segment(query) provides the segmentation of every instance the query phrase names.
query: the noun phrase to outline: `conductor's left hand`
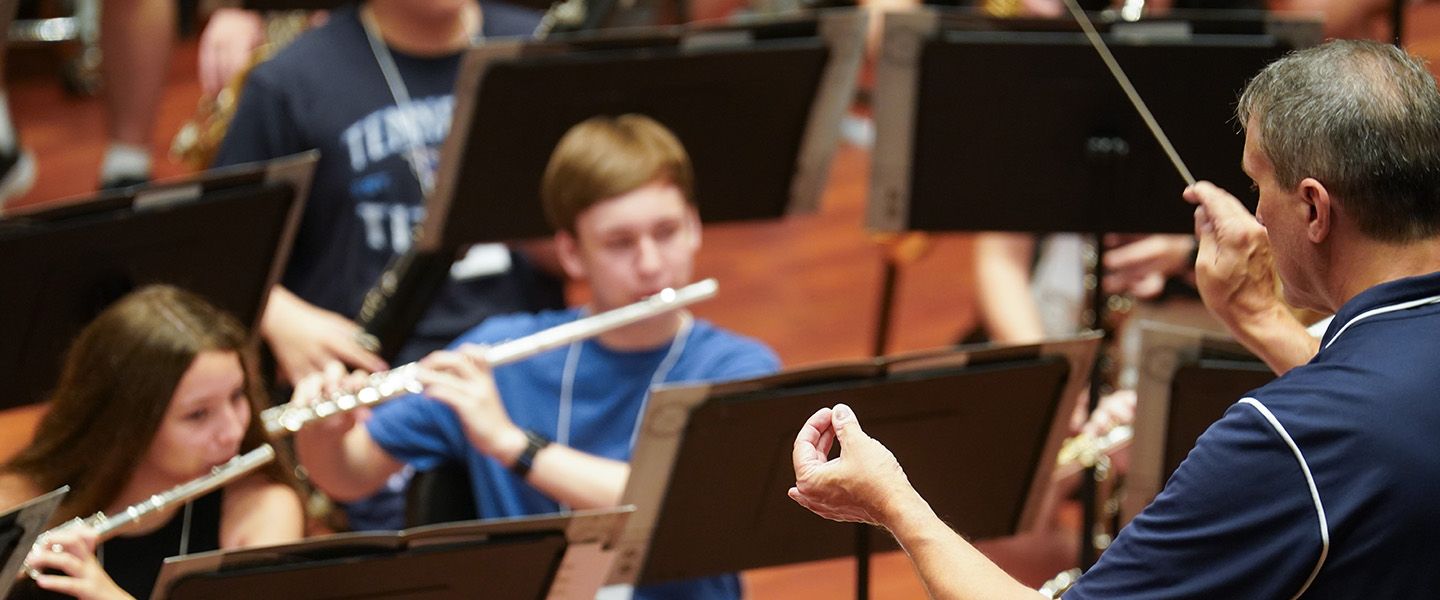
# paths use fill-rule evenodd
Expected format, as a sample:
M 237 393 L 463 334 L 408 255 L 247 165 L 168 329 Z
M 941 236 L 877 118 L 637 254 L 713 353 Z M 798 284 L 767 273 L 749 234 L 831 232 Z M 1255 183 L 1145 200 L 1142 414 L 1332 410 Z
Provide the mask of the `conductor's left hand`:
M 823 408 L 810 417 L 795 440 L 792 454 L 797 484 L 787 492 L 790 497 L 816 514 L 832 520 L 869 523 L 885 526 L 894 514 L 894 507 L 899 499 L 916 494 L 895 457 L 884 445 L 870 437 L 862 430 L 852 410 L 843 403 L 833 409 Z M 835 440 L 841 445 L 840 457 L 832 460 L 826 459 Z

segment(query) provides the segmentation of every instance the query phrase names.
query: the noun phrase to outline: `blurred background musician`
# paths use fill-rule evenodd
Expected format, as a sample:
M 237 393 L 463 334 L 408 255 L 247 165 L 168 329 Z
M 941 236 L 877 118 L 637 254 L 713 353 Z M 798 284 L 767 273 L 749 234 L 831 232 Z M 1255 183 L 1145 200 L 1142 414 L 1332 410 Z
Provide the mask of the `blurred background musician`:
M 408 462 L 426 470 L 445 460 L 465 463 L 481 518 L 508 517 L 617 505 L 629 474 L 628 462 L 651 386 L 663 383 L 738 379 L 772 373 L 780 366 L 775 354 L 763 344 L 720 329 L 683 311 L 667 313 L 492 371 L 470 344 L 489 344 L 520 337 L 641 300 L 660 291 L 690 284 L 694 257 L 701 244 L 700 219 L 690 195 L 693 176 L 687 153 L 670 131 L 646 116 L 594 117 L 570 129 L 560 141 L 546 169 L 541 192 L 562 265 L 570 276 L 589 285 L 593 298 L 588 307 L 491 318 L 457 340 L 454 350 L 434 353 L 423 361 L 426 396 L 408 396 L 378 407 L 361 427 L 353 416 L 323 421 L 296 434 L 296 450 L 315 484 L 338 499 L 363 497 Z M 740 598 L 739 580 L 730 575 L 637 588 L 636 598 Z
M 83 330 L 69 350 L 64 369 L 31 444 L 0 467 L 0 510 L 68 484 L 71 490 L 54 516 L 54 524 L 100 511 L 114 515 L 161 492 L 209 473 L 211 469 L 268 441 L 258 414 L 268 402 L 252 356 L 247 355 L 245 329 L 234 319 L 193 294 L 168 286 L 148 286 L 130 293 L 106 309 Z M 178 554 L 292 541 L 302 537 L 304 516 L 288 459 L 280 459 L 220 490 L 149 517 L 135 530 L 97 545 L 93 536 L 61 531 L 46 541 L 63 551 L 48 549 L 31 553 L 31 565 L 61 573 L 42 576 L 36 586 L 85 599 L 148 598 L 164 558 Z
M 314 148 L 322 150 L 315 181 L 282 285 L 272 294 L 261 330 L 276 358 L 280 376 L 292 382 L 334 360 L 371 371 L 385 368 L 385 362 L 357 342 L 358 327 L 350 319 L 391 258 L 409 247 L 415 227 L 423 220 L 423 196 L 433 175 L 441 142 L 449 131 L 454 82 L 462 52 L 480 39 L 531 34 L 539 14 L 500 4 L 482 6 L 472 0 L 373 0 L 333 10 L 327 22 L 254 69 L 215 164 L 224 165 L 275 157 Z M 563 301 L 558 282 L 538 270 L 525 254 L 487 246 L 471 273 L 452 272 L 452 280 L 419 324 L 415 335 L 396 360 L 410 362 L 439 347 L 488 315 L 559 306 Z M 385 64 L 393 64 L 395 71 L 387 77 Z

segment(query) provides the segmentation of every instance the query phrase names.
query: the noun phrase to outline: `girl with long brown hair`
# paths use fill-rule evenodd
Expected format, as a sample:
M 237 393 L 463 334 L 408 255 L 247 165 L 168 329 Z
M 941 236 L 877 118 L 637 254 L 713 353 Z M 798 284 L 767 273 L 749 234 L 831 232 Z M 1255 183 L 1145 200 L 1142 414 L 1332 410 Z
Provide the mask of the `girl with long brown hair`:
M 54 518 L 55 523 L 101 511 L 111 515 L 156 494 L 203 475 L 224 462 L 268 441 L 258 414 L 266 398 L 241 324 L 193 294 L 168 286 L 148 286 L 117 301 L 86 326 L 71 347 L 62 374 L 31 444 L 0 467 L 0 510 L 66 484 L 71 489 Z M 85 599 L 148 598 L 163 558 L 184 553 L 291 541 L 302 537 L 304 517 L 289 460 L 282 459 L 213 493 L 180 506 L 169 507 L 116 538 L 97 545 L 93 533 L 60 533 L 46 539 L 46 549 L 30 553 L 31 566 L 51 572 L 36 579 L 40 588 Z

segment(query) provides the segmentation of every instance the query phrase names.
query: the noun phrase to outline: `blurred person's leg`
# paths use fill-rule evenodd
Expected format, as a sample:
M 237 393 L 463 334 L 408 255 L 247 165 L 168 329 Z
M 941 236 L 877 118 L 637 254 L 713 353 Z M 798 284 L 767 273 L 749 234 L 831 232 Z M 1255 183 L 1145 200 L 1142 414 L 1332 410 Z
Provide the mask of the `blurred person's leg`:
M 151 170 L 150 142 L 169 67 L 170 52 L 174 43 L 177 10 L 175 0 L 106 0 L 102 8 L 101 21 L 102 72 L 107 88 L 107 130 L 109 143 L 101 166 L 100 179 L 102 187 L 115 187 L 147 181 Z
M 21 146 L 18 131 L 13 120 L 9 106 L 4 74 L 6 64 L 4 51 L 0 48 L 0 211 L 13 198 L 24 194 L 33 186 L 35 178 L 35 164 L 33 156 Z

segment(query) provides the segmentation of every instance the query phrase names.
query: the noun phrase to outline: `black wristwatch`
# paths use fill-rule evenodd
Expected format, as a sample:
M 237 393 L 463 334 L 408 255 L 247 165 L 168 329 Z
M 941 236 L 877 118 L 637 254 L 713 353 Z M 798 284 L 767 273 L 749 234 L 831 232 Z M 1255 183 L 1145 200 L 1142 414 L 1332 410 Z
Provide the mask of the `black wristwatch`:
M 552 441 L 541 434 L 527 428 L 524 432 L 527 439 L 527 446 L 510 467 L 511 471 L 522 480 L 527 477 L 533 466 L 534 459 L 540 450 L 549 445 Z

